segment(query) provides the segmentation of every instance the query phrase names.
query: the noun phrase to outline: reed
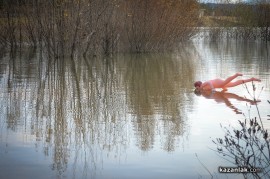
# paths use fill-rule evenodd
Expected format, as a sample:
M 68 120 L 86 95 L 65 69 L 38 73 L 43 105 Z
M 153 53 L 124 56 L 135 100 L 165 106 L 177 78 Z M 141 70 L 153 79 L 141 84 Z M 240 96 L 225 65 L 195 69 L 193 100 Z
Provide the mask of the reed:
M 239 167 L 244 167 L 255 168 L 260 169 L 256 172 L 250 173 L 243 173 L 245 178 L 269 178 L 270 176 L 269 172 L 270 160 L 270 141 L 269 134 L 268 130 L 264 127 L 260 113 L 256 102 L 255 105 L 258 113 L 258 117 L 251 118 L 245 116 L 245 121 L 239 121 L 239 127 L 235 128 L 221 126 L 225 134 L 224 138 L 218 138 L 212 141 L 218 146 L 215 151 L 219 153 L 225 159 L 229 161 L 233 164 Z M 245 86 L 248 92 L 248 94 L 252 96 L 254 101 L 255 102 L 257 101 L 256 88 L 254 84 L 252 84 L 252 92 Z

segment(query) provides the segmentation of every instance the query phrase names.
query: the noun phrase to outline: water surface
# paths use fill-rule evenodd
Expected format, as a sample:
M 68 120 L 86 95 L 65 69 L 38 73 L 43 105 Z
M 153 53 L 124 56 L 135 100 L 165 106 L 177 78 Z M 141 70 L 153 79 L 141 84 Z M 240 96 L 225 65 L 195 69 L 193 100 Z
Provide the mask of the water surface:
M 237 127 L 239 120 L 244 120 L 244 115 L 257 116 L 256 108 L 245 99 L 252 99 L 243 85 L 229 90 L 227 96 L 209 97 L 198 96 L 194 94 L 193 84 L 195 80 L 206 80 L 218 77 L 224 78 L 237 72 L 241 72 L 245 75 L 240 78 L 258 77 L 263 81 L 256 84 L 258 94 L 261 101 L 258 105 L 265 127 L 270 127 L 267 117 L 269 113 L 270 86 L 269 81 L 270 74 L 269 49 L 265 44 L 254 42 L 238 42 L 234 41 L 215 43 L 197 41 L 181 46 L 180 50 L 175 52 L 154 54 L 122 54 L 104 58 L 50 59 L 41 50 L 26 49 L 21 53 L 13 54 L 5 53 L 1 56 L 0 69 L 0 178 L 68 178 L 209 178 L 211 174 L 219 178 L 227 178 L 229 175 L 219 174 L 217 168 L 221 165 L 233 166 L 213 151 L 216 147 L 211 140 L 225 135 L 219 124 Z M 228 177 L 242 178 L 237 173 Z M 247 85 L 248 89 L 252 89 L 251 83 Z

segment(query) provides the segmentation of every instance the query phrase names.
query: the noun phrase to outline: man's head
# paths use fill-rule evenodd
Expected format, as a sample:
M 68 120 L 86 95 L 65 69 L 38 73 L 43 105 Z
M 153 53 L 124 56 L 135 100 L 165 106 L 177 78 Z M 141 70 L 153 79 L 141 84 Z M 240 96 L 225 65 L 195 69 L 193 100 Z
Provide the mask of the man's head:
M 200 86 L 202 85 L 202 82 L 201 81 L 197 81 L 194 83 L 194 87 L 197 89 L 201 87 Z
M 197 88 L 194 90 L 194 92 L 197 96 L 201 96 L 201 90 Z

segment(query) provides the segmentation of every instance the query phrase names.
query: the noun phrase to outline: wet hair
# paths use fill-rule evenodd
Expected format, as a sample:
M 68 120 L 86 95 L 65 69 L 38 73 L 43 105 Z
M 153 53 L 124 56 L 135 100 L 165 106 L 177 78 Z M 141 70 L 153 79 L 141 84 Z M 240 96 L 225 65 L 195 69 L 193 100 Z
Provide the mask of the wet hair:
M 194 83 L 194 87 L 199 87 L 203 84 L 202 83 L 201 81 L 197 81 Z
M 196 96 L 201 96 L 201 91 L 197 89 L 195 89 L 194 92 L 194 94 L 198 95 Z

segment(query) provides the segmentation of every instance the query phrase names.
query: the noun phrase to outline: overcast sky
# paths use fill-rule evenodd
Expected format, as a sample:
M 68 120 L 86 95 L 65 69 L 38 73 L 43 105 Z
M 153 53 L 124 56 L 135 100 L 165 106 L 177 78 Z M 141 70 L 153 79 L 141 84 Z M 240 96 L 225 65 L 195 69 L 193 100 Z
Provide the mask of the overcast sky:
M 244 2 L 248 2 L 250 3 L 255 2 L 253 3 L 260 1 L 266 2 L 270 3 L 270 0 L 198 0 L 199 2 L 206 3 L 224 3 L 231 2 L 229 3 Z
M 252 2 L 252 0 L 199 0 L 199 2 L 208 3 L 206 2 L 211 3 L 224 3 L 231 2 L 229 3 L 242 2 Z

